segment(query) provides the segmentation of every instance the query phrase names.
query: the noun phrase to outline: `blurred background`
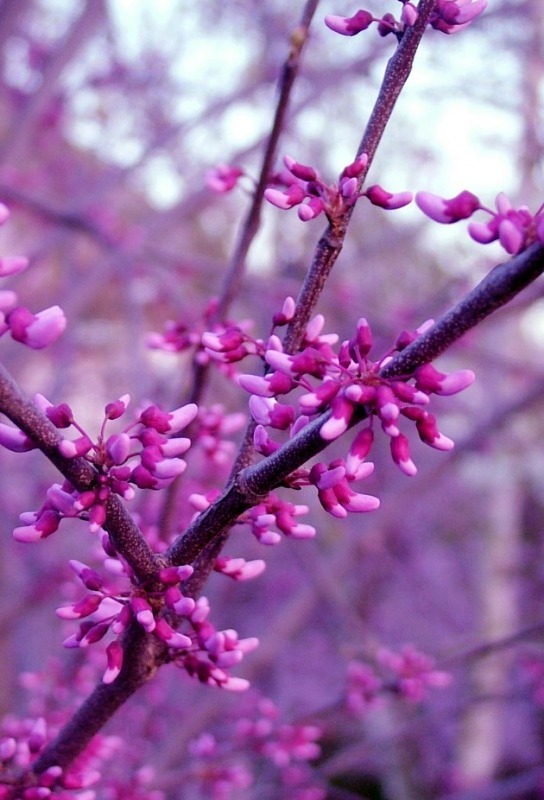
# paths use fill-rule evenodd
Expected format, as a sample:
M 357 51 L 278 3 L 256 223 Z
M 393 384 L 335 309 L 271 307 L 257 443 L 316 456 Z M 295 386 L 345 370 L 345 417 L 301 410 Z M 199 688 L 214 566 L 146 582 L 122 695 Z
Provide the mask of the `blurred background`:
M 234 531 L 227 553 L 268 560 L 267 572 L 255 582 L 239 585 L 216 575 L 207 588 L 214 623 L 262 640 L 238 671 L 255 686 L 245 698 L 198 686 L 173 668 L 119 712 L 110 731 L 135 731 L 129 771 L 150 765 L 149 785 L 166 798 L 303 798 L 241 748 L 235 752 L 231 729 L 261 693 L 273 701 L 287 722 L 317 722 L 324 727 L 323 749 L 309 779 L 325 793 L 308 797 L 408 800 L 544 797 L 544 484 L 543 480 L 544 300 L 540 280 L 440 359 L 438 369 L 471 368 L 477 383 L 459 397 L 433 400 L 441 430 L 457 442 L 448 455 L 412 442 L 418 476 L 407 479 L 391 463 L 386 442 L 377 442 L 374 474 L 363 490 L 380 495 L 381 511 L 337 522 L 305 494 L 318 538 L 265 549 L 244 529 Z M 5 338 L 0 358 L 29 395 L 39 391 L 55 403 L 69 402 L 82 425 L 97 433 L 105 404 L 129 391 L 136 407 L 147 400 L 176 408 L 189 389 L 191 352 L 169 353 L 147 348 L 146 338 L 172 321 L 202 332 L 204 311 L 220 285 L 250 198 L 243 188 L 221 197 L 206 188 L 205 171 L 219 163 L 237 164 L 256 177 L 277 95 L 277 81 L 303 1 L 198 0 L 1 0 L 0 5 L 0 198 L 13 213 L 0 232 L 1 254 L 29 256 L 30 270 L 5 282 L 33 311 L 59 303 L 69 323 L 61 340 L 43 353 L 30 351 Z M 391 191 L 427 190 L 448 198 L 467 188 L 492 208 L 498 191 L 536 212 L 543 199 L 544 6 L 537 0 L 497 0 L 465 31 L 451 37 L 429 30 L 368 178 Z M 103 668 L 100 652 L 94 666 L 60 645 L 64 636 L 53 610 L 80 591 L 72 583 L 68 557 L 95 564 L 98 545 L 83 522 L 67 521 L 48 542 L 23 546 L 10 537 L 20 512 L 38 508 L 56 472 L 36 453 L 15 456 L 1 451 L 0 709 L 27 714 L 30 673 L 40 673 L 45 702 L 67 708 Z M 346 245 L 320 304 L 327 330 L 348 339 L 359 316 L 367 316 L 374 333 L 376 358 L 390 347 L 398 333 L 443 313 L 505 256 L 496 243 L 485 248 L 469 239 L 463 223 L 446 228 L 427 221 L 414 205 L 390 214 L 362 201 L 354 213 Z M 370 30 L 352 39 L 337 36 L 322 24 L 326 14 L 355 14 L 356 5 L 325 0 L 318 7 L 279 149 L 333 181 L 355 153 L 395 40 Z M 295 214 L 267 207 L 231 317 L 254 320 L 254 335 L 265 337 L 286 294 L 296 295 L 323 227 L 322 218 L 303 225 Z M 416 705 L 391 692 L 362 715 L 345 711 L 346 667 L 353 660 L 373 665 L 381 647 L 397 651 L 408 643 L 427 654 L 454 677 L 449 687 L 432 690 Z M 187 747 L 206 731 L 216 736 L 224 762 L 251 772 L 253 785 L 227 787 L 224 796 L 191 761 Z M 206 390 L 205 406 L 221 403 L 229 414 L 247 410 L 247 396 L 217 373 Z M 180 503 L 197 487 L 220 488 L 228 463 L 211 472 L 195 454 Z M 160 497 L 135 504 L 150 532 L 160 515 Z M 364 6 L 378 15 L 401 8 L 375 0 Z M 141 797 L 114 792 L 112 781 L 99 798 Z M 346 453 L 347 441 L 330 448 L 330 458 Z M 176 534 L 191 512 L 180 506 Z

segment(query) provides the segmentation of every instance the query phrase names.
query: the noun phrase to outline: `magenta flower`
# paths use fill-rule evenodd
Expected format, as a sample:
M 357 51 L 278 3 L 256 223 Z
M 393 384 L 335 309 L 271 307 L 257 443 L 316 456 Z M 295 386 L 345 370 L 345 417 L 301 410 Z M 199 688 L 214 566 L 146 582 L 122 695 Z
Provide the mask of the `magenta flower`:
M 431 193 L 422 191 L 417 193 L 415 197 L 416 204 L 425 214 L 435 221 L 445 224 L 450 224 L 469 217 L 477 210 L 481 207 L 480 200 L 473 194 L 465 190 L 450 200 L 444 199 Z
M 372 204 L 388 210 L 394 210 L 405 206 L 412 202 L 413 197 L 411 192 L 403 192 L 394 194 L 387 191 L 378 185 L 374 185 L 365 190 L 364 194 Z
M 435 29 L 447 34 L 455 33 L 463 29 L 482 13 L 485 9 L 487 5 L 487 0 L 438 0 L 430 18 L 429 23 Z
M 416 203 L 425 214 L 437 222 L 448 224 L 470 217 L 477 210 L 482 210 L 491 216 L 489 222 L 471 222 L 468 227 L 469 234 L 475 241 L 484 244 L 499 240 L 503 248 L 511 255 L 518 254 L 536 241 L 544 242 L 544 206 L 540 207 L 534 215 L 524 205 L 516 209 L 504 193 L 498 193 L 496 200 L 496 211 L 482 205 L 477 197 L 468 191 L 464 191 L 449 201 L 427 192 L 419 192 L 416 196 Z
M 24 307 L 17 307 L 11 310 L 6 316 L 6 321 L 9 327 L 12 338 L 34 349 L 42 349 L 57 340 L 66 327 L 66 319 L 62 310 L 59 306 L 54 306 L 34 314 Z
M 245 173 L 243 169 L 239 167 L 221 164 L 209 170 L 206 174 L 206 185 L 213 191 L 222 194 L 227 193 L 236 187 L 240 179 Z
M 216 560 L 214 566 L 215 571 L 226 575 L 234 580 L 239 581 L 251 580 L 261 574 L 266 569 L 266 562 L 260 559 L 248 561 L 242 558 L 234 558 L 226 556 L 219 556 Z
M 331 15 L 325 17 L 325 24 L 333 31 L 342 35 L 349 36 L 353 36 L 368 28 L 374 20 L 373 16 L 367 11 L 363 10 L 359 10 L 351 17 L 346 17 Z
M 379 663 L 391 671 L 398 682 L 398 689 L 402 695 L 413 702 L 421 702 L 424 698 L 429 687 L 445 687 L 449 685 L 452 679 L 451 674 L 434 668 L 434 659 L 420 652 L 410 645 L 406 645 L 400 653 L 395 653 L 385 648 L 381 649 L 378 654 Z
M 283 210 L 298 206 L 298 216 L 303 221 L 308 221 L 324 213 L 329 219 L 333 219 L 355 203 L 361 195 L 359 191 L 359 177 L 368 165 L 368 156 L 364 153 L 344 168 L 337 184 L 326 184 L 313 167 L 299 163 L 289 156 L 284 157 L 286 170 L 273 178 L 272 185 L 265 190 L 264 196 L 270 203 Z M 385 207 L 393 208 L 396 201 L 404 205 L 405 195 L 394 196 L 389 194 L 390 205 Z

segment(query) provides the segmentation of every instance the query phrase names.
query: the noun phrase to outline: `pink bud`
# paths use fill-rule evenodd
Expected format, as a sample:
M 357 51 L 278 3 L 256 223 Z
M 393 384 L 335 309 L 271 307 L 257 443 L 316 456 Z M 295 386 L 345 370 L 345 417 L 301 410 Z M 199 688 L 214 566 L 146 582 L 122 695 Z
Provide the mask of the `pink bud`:
M 33 315 L 25 308 L 20 307 L 12 310 L 7 318 L 12 338 L 34 349 L 42 349 L 55 341 L 62 333 L 66 326 L 66 319 L 62 310 L 59 306 L 54 306 Z
M 116 434 L 109 437 L 106 442 L 106 451 L 113 464 L 123 464 L 126 460 L 130 452 L 131 444 L 131 440 L 128 434 L 124 433 Z
M 296 307 L 295 299 L 290 296 L 288 296 L 284 301 L 281 311 L 273 315 L 273 326 L 280 326 L 285 324 L 293 319 Z
M 336 484 L 333 489 L 334 493 L 341 504 L 348 512 L 361 513 L 376 510 L 380 505 L 379 499 L 373 496 L 354 492 L 349 486 L 347 480 L 343 480 Z
M 176 632 L 167 622 L 162 616 L 156 623 L 155 634 L 160 640 L 165 642 L 170 647 L 177 649 L 186 649 L 190 647 L 192 643 L 191 639 L 187 636 Z
M 332 411 L 332 416 L 320 427 L 320 436 L 324 439 L 329 441 L 337 438 L 343 434 L 348 428 L 354 412 L 354 405 L 342 395 L 337 395 L 333 400 L 331 405 Z
M 63 439 L 59 442 L 58 447 L 61 454 L 67 458 L 75 458 L 86 454 L 93 447 L 93 443 L 85 434 L 74 441 Z
M 20 430 L 0 422 L 0 445 L 13 452 L 26 452 L 35 448 L 36 446 L 30 438 Z
M 325 16 L 325 24 L 333 31 L 342 35 L 349 36 L 353 36 L 368 28 L 373 21 L 372 15 L 367 11 L 363 10 L 359 10 L 353 17 L 345 17 L 334 15 Z
M 128 405 L 130 401 L 130 395 L 125 393 L 122 397 L 115 401 L 107 404 L 105 408 L 105 415 L 108 420 L 113 420 L 118 418 L 122 416 L 125 412 Z
M 355 340 L 361 356 L 366 357 L 369 353 L 372 347 L 372 334 L 370 326 L 365 318 L 360 318 L 357 323 Z
M 417 469 L 410 457 L 410 453 L 409 442 L 406 436 L 399 432 L 399 435 L 390 439 L 391 452 L 393 460 L 406 475 L 411 476 L 415 475 L 417 473 Z
M 317 172 L 312 167 L 301 164 L 297 162 L 289 156 L 284 156 L 284 162 L 288 170 L 297 178 L 305 182 L 314 181 L 318 178 Z
M 352 443 L 346 461 L 346 475 L 350 477 L 354 476 L 360 468 L 360 466 L 369 454 L 373 444 L 374 436 L 372 429 L 367 427 L 359 431 Z
M 306 202 L 300 205 L 298 209 L 298 215 L 302 222 L 309 221 L 315 218 L 325 210 L 325 206 L 322 200 L 316 197 L 312 197 Z
M 374 185 L 365 190 L 365 194 L 372 204 L 383 208 L 387 210 L 392 210 L 400 208 L 409 204 L 412 200 L 412 196 L 411 192 L 404 192 L 393 194 L 385 190 L 380 185 Z
M 416 22 L 418 18 L 418 13 L 416 7 L 411 3 L 409 2 L 404 4 L 401 14 L 401 19 L 404 24 L 408 26 L 413 26 Z
M 240 177 L 244 175 L 244 170 L 238 167 L 221 164 L 207 171 L 206 176 L 206 183 L 209 189 L 219 194 L 230 192 L 237 184 Z
M 107 661 L 108 665 L 102 679 L 105 684 L 112 683 L 121 671 L 123 659 L 123 650 L 121 644 L 117 641 L 113 641 L 106 647 Z
M 189 403 L 169 413 L 169 431 L 172 433 L 177 433 L 181 430 L 189 425 L 196 417 L 198 413 L 198 406 L 194 403 Z
M 70 560 L 69 565 L 89 591 L 97 591 L 101 589 L 103 585 L 103 581 L 100 575 L 93 569 L 92 569 L 85 564 L 76 560 Z
M 428 192 L 418 192 L 415 197 L 415 201 L 421 211 L 435 221 L 444 224 L 450 224 L 469 217 L 481 206 L 480 200 L 473 194 L 465 190 L 453 198 L 448 200 L 437 196 Z
M 227 556 L 221 556 L 216 559 L 214 566 L 214 570 L 228 576 L 237 581 L 249 580 L 258 576 L 265 570 L 266 564 L 263 560 L 259 559 L 248 561 L 242 558 L 231 558 Z
M 273 205 L 281 209 L 286 210 L 296 205 L 300 204 L 306 195 L 305 192 L 301 186 L 297 184 L 294 184 L 285 191 L 278 190 L 270 187 L 265 190 L 264 195 L 265 199 Z
M 137 620 L 146 632 L 152 632 L 156 626 L 156 622 L 150 604 L 142 597 L 133 597 L 130 602 L 132 609 Z
M 515 255 L 523 249 L 525 241 L 525 231 L 509 219 L 503 219 L 499 224 L 499 240 L 504 249 L 511 255 Z

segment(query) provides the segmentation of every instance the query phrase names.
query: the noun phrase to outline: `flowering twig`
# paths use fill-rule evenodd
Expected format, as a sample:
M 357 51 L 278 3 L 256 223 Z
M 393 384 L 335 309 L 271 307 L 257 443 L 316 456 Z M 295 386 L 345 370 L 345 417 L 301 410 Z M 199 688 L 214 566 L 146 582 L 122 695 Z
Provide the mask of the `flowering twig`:
M 319 432 L 331 415 L 330 410 L 309 424 L 277 450 L 261 462 L 243 470 L 220 497 L 188 527 L 184 535 L 178 538 L 166 554 L 176 564 L 191 563 L 210 542 L 232 524 L 241 513 L 279 485 L 295 470 L 324 449 L 327 444 Z M 426 332 L 422 334 L 383 367 L 379 376 L 386 378 L 410 374 L 417 368 L 435 359 L 465 333 L 499 308 L 505 305 L 517 294 L 544 272 L 544 248 L 538 243 L 506 262 L 495 267 L 471 292 L 442 317 Z M 353 415 L 348 427 L 352 427 L 364 418 L 364 413 Z
M 259 229 L 265 189 L 268 184 L 280 137 L 283 131 L 294 84 L 298 73 L 303 49 L 307 41 L 310 25 L 320 0 L 307 0 L 299 24 L 291 34 L 291 48 L 283 67 L 279 82 L 279 92 L 272 127 L 265 147 L 259 176 L 254 189 L 250 206 L 240 226 L 240 231 L 225 276 L 213 317 L 209 322 L 221 321 L 226 317 L 233 300 L 237 294 L 245 267 L 248 252 Z M 191 387 L 185 402 L 200 402 L 205 387 L 209 364 L 203 364 L 195 357 L 193 361 Z M 169 531 L 176 506 L 175 499 L 179 482 L 175 481 L 166 493 L 160 524 L 161 531 Z M 237 465 L 246 460 L 246 446 L 242 445 L 237 461 Z M 243 439 L 246 443 L 251 441 L 251 432 Z M 213 555 L 209 560 L 213 562 Z
M 364 168 L 357 178 L 358 191 L 360 191 L 397 100 L 410 74 L 415 56 L 435 4 L 435 0 L 421 0 L 418 6 L 418 18 L 414 26 L 406 29 L 394 54 L 389 61 L 377 98 L 356 154 L 356 159 L 366 154 L 367 160 Z M 325 283 L 342 249 L 348 225 L 355 206 L 348 204 L 342 214 L 337 216 L 329 225 L 317 244 L 311 265 L 297 299 L 296 312 L 287 330 L 284 341 L 284 350 L 289 353 L 296 352 Z
M 6 369 L 0 364 L 0 411 L 8 417 L 17 427 L 27 435 L 57 468 L 76 490 L 83 492 L 96 485 L 97 473 L 90 463 L 81 457 L 69 458 L 64 457 L 58 447 L 61 441 L 61 437 L 56 427 L 22 392 Z M 144 582 L 154 575 L 161 564 L 159 559 L 150 548 L 138 527 L 120 499 L 112 493 L 108 499 L 106 506 L 106 519 L 103 526 L 110 536 L 115 548 L 128 563 L 139 581 Z

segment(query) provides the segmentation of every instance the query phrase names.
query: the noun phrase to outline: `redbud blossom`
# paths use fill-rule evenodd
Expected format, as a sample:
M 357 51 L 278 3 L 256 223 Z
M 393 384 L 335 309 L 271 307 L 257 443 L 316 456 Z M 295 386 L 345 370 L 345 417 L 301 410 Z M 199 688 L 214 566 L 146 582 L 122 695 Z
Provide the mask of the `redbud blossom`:
M 62 310 L 59 306 L 54 306 L 34 314 L 24 307 L 18 307 L 9 312 L 6 318 L 12 338 L 34 349 L 42 349 L 55 341 L 62 333 L 66 326 L 66 319 Z
M 469 217 L 477 210 L 482 207 L 479 198 L 470 192 L 465 190 L 458 195 L 448 200 L 440 197 L 429 192 L 421 191 L 416 194 L 415 200 L 420 210 L 432 219 L 437 222 L 445 224 L 450 224 Z
M 487 5 L 487 0 L 438 0 L 429 20 L 429 24 L 435 29 L 447 34 L 454 33 L 464 28 L 484 11 Z
M 369 199 L 372 204 L 388 210 L 394 210 L 408 205 L 413 199 L 412 193 L 408 191 L 394 194 L 387 191 L 378 185 L 374 185 L 365 190 L 364 194 Z
M 333 31 L 342 35 L 349 36 L 353 36 L 368 28 L 375 18 L 367 11 L 363 10 L 359 10 L 356 14 L 351 17 L 345 17 L 334 15 L 325 16 L 325 24 Z
M 121 644 L 117 640 L 110 643 L 106 649 L 107 659 L 107 663 L 108 665 L 102 679 L 105 684 L 113 682 L 121 670 L 123 659 L 123 652 Z
M 275 314 L 274 314 L 272 323 L 274 327 L 284 325 L 292 320 L 294 316 L 296 308 L 296 301 L 289 295 L 284 301 L 281 311 Z
M 248 561 L 242 558 L 234 558 L 226 556 L 219 556 L 214 563 L 214 570 L 228 576 L 237 581 L 251 580 L 261 574 L 266 569 L 266 562 L 260 559 Z
M 229 192 L 237 185 L 240 178 L 245 174 L 243 168 L 221 164 L 207 171 L 206 176 L 206 184 L 211 190 L 217 193 L 225 193 Z
M 20 430 L 0 422 L 0 445 L 13 452 L 26 452 L 35 448 L 36 446 L 30 438 Z

